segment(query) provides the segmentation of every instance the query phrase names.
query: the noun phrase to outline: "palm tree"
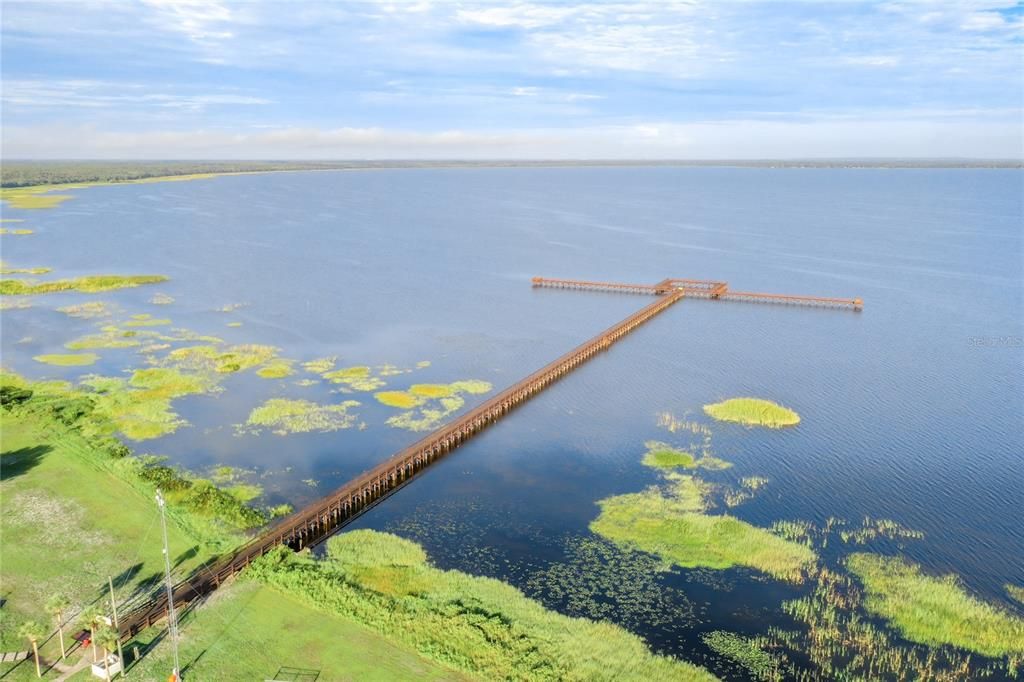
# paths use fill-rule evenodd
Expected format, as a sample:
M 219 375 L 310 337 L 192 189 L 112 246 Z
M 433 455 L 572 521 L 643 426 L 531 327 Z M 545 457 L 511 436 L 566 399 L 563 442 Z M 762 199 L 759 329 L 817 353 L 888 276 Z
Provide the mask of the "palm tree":
M 64 593 L 56 593 L 46 602 L 46 610 L 56 618 L 59 636 L 62 660 L 66 659 L 66 651 L 63 636 L 64 614 L 70 606 L 70 599 Z
M 105 676 L 107 682 L 111 681 L 109 666 L 109 660 L 111 651 L 117 647 L 119 637 L 117 632 L 111 627 L 104 624 L 95 632 L 96 640 L 103 650 L 103 657 Z
M 98 606 L 89 606 L 83 610 L 79 617 L 80 626 L 90 631 L 90 639 L 93 656 L 93 663 L 97 662 L 96 640 L 95 636 L 96 630 L 98 625 L 102 624 L 103 612 Z
M 36 669 L 37 677 L 41 677 L 41 670 L 38 649 L 38 641 L 47 634 L 47 628 L 43 623 L 36 621 L 25 621 L 19 628 L 19 635 L 30 641 L 32 647 Z

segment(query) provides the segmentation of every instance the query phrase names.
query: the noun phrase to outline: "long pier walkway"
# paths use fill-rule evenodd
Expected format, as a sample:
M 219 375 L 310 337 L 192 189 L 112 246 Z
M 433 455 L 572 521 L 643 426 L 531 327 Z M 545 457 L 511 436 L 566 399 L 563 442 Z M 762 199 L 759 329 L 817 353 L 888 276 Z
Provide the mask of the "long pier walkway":
M 418 441 L 314 503 L 296 512 L 228 555 L 173 586 L 175 606 L 186 605 L 212 592 L 259 557 L 280 545 L 300 549 L 320 542 L 408 483 L 428 467 L 521 404 L 683 298 L 691 296 L 709 298 L 824 306 L 861 310 L 861 299 L 841 299 L 732 292 L 724 282 L 678 279 L 667 279 L 653 285 L 640 285 L 533 278 L 533 286 L 602 291 L 617 291 L 658 296 L 655 301 Z M 127 639 L 164 618 L 168 611 L 166 592 L 131 610 L 120 619 L 120 637 Z
M 282 544 L 299 549 L 321 541 L 412 480 L 429 466 L 524 402 L 683 298 L 686 294 L 681 289 L 660 293 L 657 300 L 489 399 L 480 405 L 397 453 L 310 506 L 298 511 L 260 536 L 239 548 L 231 555 L 177 584 L 173 589 L 175 605 L 185 604 L 211 592 L 263 554 Z M 163 595 L 126 614 L 120 621 L 120 635 L 127 639 L 167 616 L 167 598 Z
M 737 291 L 730 289 L 727 282 L 720 281 L 685 279 L 666 279 L 652 285 L 584 281 L 580 280 L 554 279 L 536 277 L 531 281 L 535 287 L 539 287 L 661 295 L 673 290 L 683 291 L 688 297 L 706 298 L 716 300 L 782 304 L 847 309 L 860 312 L 863 308 L 863 301 L 859 298 L 852 299 Z

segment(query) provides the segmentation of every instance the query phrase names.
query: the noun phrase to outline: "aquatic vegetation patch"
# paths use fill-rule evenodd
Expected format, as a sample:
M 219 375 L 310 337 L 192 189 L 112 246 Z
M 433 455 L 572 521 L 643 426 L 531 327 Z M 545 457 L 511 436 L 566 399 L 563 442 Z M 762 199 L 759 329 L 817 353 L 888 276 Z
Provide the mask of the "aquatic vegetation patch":
M 415 384 L 407 391 L 390 391 L 376 393 L 375 397 L 384 404 L 408 410 L 388 418 L 386 422 L 389 426 L 415 431 L 428 431 L 436 428 L 447 418 L 465 405 L 465 400 L 461 394 L 480 394 L 492 390 L 492 386 L 489 382 L 477 380 L 463 380 L 445 384 Z
M 110 349 L 130 348 L 142 345 L 142 341 L 138 338 L 136 332 L 124 332 L 115 328 L 113 332 L 109 329 L 98 334 L 89 334 L 78 338 L 64 344 L 65 349 L 73 350 Z
M 167 281 L 168 277 L 157 275 L 132 275 L 128 276 L 114 275 L 91 275 L 77 278 L 36 283 L 24 280 L 12 279 L 0 279 L 0 295 L 27 295 L 51 293 L 63 291 L 99 292 L 163 282 Z
M 32 308 L 32 301 L 24 299 L 0 299 L 0 311 L 7 310 L 20 310 Z
M 742 478 L 740 482 L 740 489 L 731 489 L 727 491 L 724 496 L 724 501 L 728 507 L 735 507 L 753 498 L 757 490 L 758 490 L 768 483 L 768 479 L 763 477 L 755 476 Z
M 20 274 L 37 275 L 46 274 L 52 271 L 52 268 L 48 267 L 35 267 L 25 268 L 11 267 L 0 261 L 0 275 Z
M 384 405 L 404 409 L 409 409 L 418 406 L 424 402 L 422 398 L 405 391 L 386 391 L 374 393 L 374 398 Z
M 864 612 L 864 594 L 856 579 L 845 573 L 822 567 L 812 574 L 813 588 L 808 596 L 782 603 L 783 611 L 805 627 L 800 630 L 784 630 L 771 626 L 764 638 L 770 650 L 796 652 L 801 658 L 806 657 L 815 668 L 808 670 L 794 664 L 789 665 L 787 678 L 851 680 L 870 679 L 933 680 L 937 682 L 956 682 L 967 679 L 983 679 L 994 675 L 1016 677 L 1023 658 L 1017 653 L 1000 660 L 980 659 L 976 654 L 946 646 L 907 645 L 903 639 L 891 636 L 886 630 L 875 625 L 869 613 Z
M 112 306 L 108 303 L 100 301 L 91 301 L 57 308 L 57 311 L 73 317 L 79 318 L 90 319 L 108 316 L 113 313 Z
M 565 616 L 548 610 L 516 589 L 497 580 L 433 568 L 419 545 L 390 534 L 360 529 L 329 539 L 326 559 L 318 560 L 283 550 L 266 555 L 246 571 L 253 578 L 289 593 L 311 606 L 349 617 L 380 633 L 410 645 L 425 656 L 486 679 L 548 680 L 649 680 L 653 679 L 710 680 L 714 677 L 693 665 L 651 654 L 641 639 L 618 626 Z
M 263 489 L 260 485 L 240 483 L 222 489 L 243 504 L 263 496 Z
M 130 328 L 161 326 L 167 326 L 171 325 L 171 320 L 164 318 L 155 318 L 150 314 L 138 314 L 132 316 L 130 320 L 124 322 L 123 326 Z
M 741 424 L 763 426 L 777 428 L 799 424 L 800 416 L 794 411 L 770 401 L 756 398 L 736 398 L 704 406 L 704 412 L 715 419 L 722 421 L 736 422 Z
M 265 365 L 257 370 L 256 374 L 262 378 L 275 379 L 285 378 L 295 373 L 291 360 L 283 360 L 279 359 Z
M 529 575 L 524 590 L 527 595 L 552 606 L 559 612 L 571 616 L 614 622 L 630 630 L 653 627 L 680 630 L 692 627 L 699 623 L 695 607 L 682 590 L 662 584 L 659 561 L 648 554 L 625 550 L 606 540 L 590 536 L 569 538 L 565 542 L 566 561 L 550 565 Z
M 783 580 L 799 582 L 816 563 L 816 554 L 807 547 L 787 540 L 729 515 L 705 515 L 709 486 L 695 477 L 678 474 L 670 478 L 667 492 L 653 486 L 642 492 L 609 497 L 598 502 L 602 513 L 589 525 L 592 531 L 619 545 L 651 553 L 662 558 L 666 563 L 686 567 L 703 567 L 721 569 L 744 565 Z
M 210 344 L 183 347 L 171 351 L 163 360 L 163 364 L 200 371 L 208 371 L 224 374 L 242 371 L 274 360 L 279 349 L 273 346 L 254 344 L 241 344 L 223 348 Z
M 37 186 L 36 187 L 14 188 L 0 188 L 0 200 L 7 202 L 11 207 L 19 209 L 47 209 L 52 208 L 72 198 L 72 195 L 48 194 L 57 187 Z
M 889 557 L 857 552 L 846 559 L 847 568 L 861 581 L 866 591 L 865 606 L 869 612 L 887 619 L 909 640 L 933 646 L 950 645 L 992 657 L 1024 654 L 1024 620 L 990 604 L 980 601 L 968 593 L 953 575 L 937 577 L 924 574 L 918 566 L 899 557 Z
M 869 517 L 864 517 L 861 528 L 854 530 L 840 530 L 839 534 L 843 542 L 861 545 L 865 544 L 876 538 L 881 537 L 892 540 L 899 539 L 920 539 L 924 537 L 924 533 L 906 527 L 891 519 L 873 519 Z
M 366 366 L 353 366 L 321 373 L 322 377 L 333 383 L 344 385 L 348 391 L 374 391 L 387 385 L 380 377 L 374 376 L 370 367 Z
M 98 361 L 100 356 L 92 353 L 82 353 L 80 354 L 46 354 L 34 356 L 33 359 L 38 362 L 58 366 L 85 366 L 93 364 Z
M 286 517 L 294 512 L 294 508 L 291 504 L 283 503 L 267 508 L 271 519 Z
M 703 641 L 715 652 L 739 664 L 757 680 L 774 681 L 783 679 L 782 662 L 775 656 L 763 649 L 764 643 L 757 638 L 750 638 L 733 633 L 719 630 L 706 633 L 702 636 Z
M 489 382 L 481 380 L 460 380 L 449 384 L 450 389 L 457 394 L 461 393 L 476 394 L 484 394 L 493 390 L 493 385 Z
M 1024 605 L 1024 586 L 1020 586 L 1011 584 L 1005 584 L 1004 588 L 1008 596 L 1012 599 Z
M 410 394 L 428 399 L 451 397 L 455 395 L 458 391 L 453 386 L 442 384 L 413 384 L 409 389 Z
M 696 459 L 693 454 L 675 448 L 668 444 L 657 441 L 646 441 L 647 451 L 643 458 L 642 462 L 645 466 L 659 468 L 686 468 L 691 469 L 696 467 Z
M 173 399 L 188 395 L 210 393 L 217 390 L 216 383 L 208 377 L 184 373 L 172 368 L 149 368 L 135 371 L 129 379 L 93 375 L 83 378 L 82 384 L 93 390 L 88 395 L 94 399 L 96 411 L 108 419 L 115 428 L 127 437 L 134 440 L 143 440 L 155 438 L 172 433 L 187 422 L 174 412 L 170 404 Z
M 229 322 L 225 325 L 228 327 L 235 328 L 243 326 L 242 322 L 235 321 L 233 322 Z
M 316 359 L 302 363 L 303 368 L 309 372 L 319 374 L 324 374 L 332 370 L 335 366 L 337 358 L 332 356 L 333 357 L 328 357 Z
M 668 412 L 662 412 L 657 415 L 657 425 L 668 430 L 672 433 L 682 432 L 686 432 L 705 437 L 710 438 L 712 434 L 710 428 L 705 425 L 695 421 L 684 420 L 676 417 Z
M 149 303 L 156 305 L 168 305 L 174 303 L 175 299 L 171 296 L 167 294 L 161 292 L 155 294 L 150 299 Z
M 26 236 L 34 233 L 34 231 L 30 229 L 24 228 L 6 228 L 0 227 L 0 235 Z
M 350 409 L 359 405 L 357 401 L 350 400 L 337 404 L 324 405 L 305 400 L 284 399 L 277 398 L 269 400 L 251 411 L 245 426 L 241 425 L 237 426 L 238 432 L 258 434 L 263 427 L 278 435 L 286 435 L 291 433 L 328 432 L 349 428 L 355 424 L 357 417 L 349 413 Z

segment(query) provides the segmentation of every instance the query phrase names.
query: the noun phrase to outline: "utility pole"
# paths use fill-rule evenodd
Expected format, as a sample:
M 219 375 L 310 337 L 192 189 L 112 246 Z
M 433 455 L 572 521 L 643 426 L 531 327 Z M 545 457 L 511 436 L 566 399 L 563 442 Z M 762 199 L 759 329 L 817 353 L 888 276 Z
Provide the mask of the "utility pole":
M 156 500 L 161 512 L 161 516 L 163 540 L 163 552 L 165 560 L 166 590 L 168 601 L 168 626 L 172 642 L 174 666 L 171 679 L 175 682 L 181 681 L 178 651 L 178 637 L 176 615 L 173 600 L 173 585 L 171 579 L 171 567 L 169 555 L 167 530 L 164 498 L 158 488 L 156 495 Z
M 125 665 L 122 649 L 116 603 L 112 581 L 112 577 L 108 575 L 108 583 L 110 591 L 110 596 L 113 615 L 113 623 L 115 631 L 117 634 L 117 645 L 118 659 L 121 669 L 120 673 L 122 677 L 126 677 Z

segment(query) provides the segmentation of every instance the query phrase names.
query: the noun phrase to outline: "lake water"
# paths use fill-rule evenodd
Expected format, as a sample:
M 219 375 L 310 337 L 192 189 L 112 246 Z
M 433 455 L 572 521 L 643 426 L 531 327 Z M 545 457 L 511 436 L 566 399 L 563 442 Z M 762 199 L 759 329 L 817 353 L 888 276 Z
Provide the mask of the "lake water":
M 36 234 L 2 239 L 7 265 L 54 267 L 53 277 L 103 273 L 165 274 L 167 284 L 95 295 L 65 294 L 36 297 L 33 308 L 3 313 L 3 363 L 33 378 L 109 374 L 142 364 L 134 350 L 101 351 L 101 365 L 58 369 L 31 360 L 96 327 L 54 309 L 87 299 L 117 302 L 126 314 L 150 313 L 233 343 L 272 343 L 296 361 L 338 355 L 340 365 L 432 365 L 389 380 L 389 387 L 479 378 L 502 388 L 651 301 L 643 296 L 532 289 L 532 275 L 650 283 L 669 277 L 727 280 L 734 289 L 864 298 L 863 313 L 697 300 L 682 301 L 497 424 L 355 524 L 400 533 L 423 543 L 437 565 L 502 578 L 566 613 L 609 616 L 647 639 L 654 649 L 737 672 L 708 660 L 698 634 L 715 628 L 759 633 L 766 623 L 783 622 L 778 603 L 801 592 L 744 570 L 655 572 L 631 565 L 587 531 L 602 497 L 641 490 L 659 477 L 640 463 L 646 439 L 689 444 L 657 425 L 660 412 L 709 425 L 715 453 L 735 466 L 701 476 L 726 486 L 752 475 L 770 479 L 765 489 L 729 513 L 761 526 L 780 520 L 889 518 L 926 534 L 900 550 L 930 572 L 959 574 L 970 591 L 1020 613 L 1002 589 L 1005 583 L 1024 585 L 1022 303 L 1022 173 L 1010 170 L 656 168 L 397 169 L 232 176 L 194 182 L 113 186 L 74 191 L 75 198 L 52 210 L 3 212 Z M 326 382 L 308 386 L 241 373 L 228 378 L 220 395 L 183 398 L 174 405 L 192 426 L 135 446 L 202 473 L 219 463 L 247 469 L 265 487 L 267 502 L 304 505 L 420 436 L 384 423 L 396 411 L 359 392 L 356 412 L 367 427 L 324 434 L 240 436 L 233 427 L 270 396 L 339 401 Z M 800 427 L 775 431 L 712 423 L 700 411 L 704 404 L 743 394 L 773 399 L 800 413 Z M 571 595 L 552 588 L 558 575 L 574 575 Z M 158 290 L 176 299 L 164 307 L 148 302 Z M 852 549 L 836 543 L 825 555 L 833 560 Z M 895 552 L 895 543 L 875 541 L 870 551 Z

